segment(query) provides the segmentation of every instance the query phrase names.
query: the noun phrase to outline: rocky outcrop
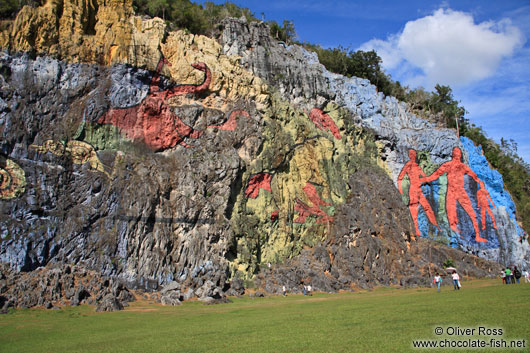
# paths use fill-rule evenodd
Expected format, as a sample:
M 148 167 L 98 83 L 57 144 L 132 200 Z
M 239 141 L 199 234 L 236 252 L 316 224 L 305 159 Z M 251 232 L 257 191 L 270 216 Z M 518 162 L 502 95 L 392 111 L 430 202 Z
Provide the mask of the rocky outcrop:
M 329 74 L 312 54 L 296 46 L 287 46 L 270 38 L 265 24 L 233 19 L 225 21 L 218 40 L 176 31 L 169 33 L 162 20 L 134 17 L 129 1 L 77 1 L 52 2 L 35 9 L 25 7 L 1 38 L 0 71 L 0 148 L 1 154 L 0 261 L 19 271 L 32 271 L 46 265 L 76 264 L 121 281 L 130 287 L 154 290 L 165 288 L 158 299 L 168 306 L 196 297 L 208 302 L 221 302 L 226 294 L 242 294 L 242 279 L 256 278 L 256 282 L 272 293 L 279 283 L 299 284 L 309 277 L 317 290 L 336 290 L 376 285 L 426 283 L 426 277 L 449 256 L 464 259 L 460 263 L 470 275 L 494 275 L 495 265 L 436 244 L 438 257 L 414 239 L 418 234 L 490 259 L 528 263 L 528 243 L 515 243 L 512 230 L 519 231 L 508 199 L 496 196 L 497 177 L 487 173 L 467 140 L 459 140 L 451 130 L 440 130 L 408 112 L 405 105 L 378 93 L 368 81 Z M 480 220 L 486 190 L 495 200 L 497 208 L 484 221 Z M 119 303 L 102 291 L 100 310 L 119 308 Z M 457 146 L 465 158 L 448 165 Z M 457 170 L 465 170 L 465 185 L 460 185 Z M 259 273 L 267 263 L 272 263 L 272 273 Z M 467 199 L 475 215 L 467 208 L 458 208 Z M 458 162 L 461 168 L 448 168 Z
M 135 301 L 135 297 L 120 283 L 110 278 L 102 276 L 99 272 L 87 269 L 81 266 L 69 265 L 50 266 L 25 273 L 17 272 L 2 264 L 0 268 L 0 296 L 4 298 L 1 304 L 4 314 L 11 307 L 20 308 L 43 307 L 49 309 L 67 306 L 77 306 L 81 304 L 87 304 L 96 305 L 96 311 L 110 311 L 121 310 L 128 302 Z

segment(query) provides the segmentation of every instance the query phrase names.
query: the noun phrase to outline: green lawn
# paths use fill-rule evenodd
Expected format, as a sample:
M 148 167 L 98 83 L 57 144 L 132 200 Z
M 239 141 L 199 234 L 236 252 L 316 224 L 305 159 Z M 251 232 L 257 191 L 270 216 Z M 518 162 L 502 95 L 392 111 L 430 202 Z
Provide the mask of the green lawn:
M 190 302 L 178 307 L 166 307 L 146 302 L 136 302 L 124 311 L 109 313 L 95 313 L 93 307 L 86 306 L 59 310 L 46 310 L 42 309 L 18 310 L 0 317 L 0 352 L 398 352 L 421 351 L 412 347 L 413 339 L 484 340 L 489 343 L 492 338 L 499 340 L 525 339 L 526 348 L 487 350 L 513 352 L 530 351 L 530 284 L 502 285 L 499 280 L 477 280 L 464 282 L 462 290 L 455 292 L 449 287 L 443 287 L 441 294 L 430 288 L 412 289 L 382 288 L 368 292 L 329 294 L 316 294 L 309 298 L 301 295 L 278 296 L 263 298 L 234 298 L 231 304 L 207 306 L 197 302 Z M 470 336 L 435 336 L 435 327 L 442 327 L 446 332 L 448 327 L 475 328 L 475 334 Z M 478 336 L 479 326 L 503 329 L 502 336 Z

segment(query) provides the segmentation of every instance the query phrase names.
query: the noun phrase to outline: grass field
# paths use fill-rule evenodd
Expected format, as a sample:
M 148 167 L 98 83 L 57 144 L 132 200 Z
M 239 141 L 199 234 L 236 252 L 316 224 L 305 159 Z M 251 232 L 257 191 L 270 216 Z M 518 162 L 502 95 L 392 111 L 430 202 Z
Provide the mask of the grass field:
M 442 287 L 441 294 L 430 288 L 410 289 L 382 288 L 366 292 L 331 294 L 316 294 L 309 298 L 301 295 L 276 296 L 264 298 L 233 298 L 233 303 L 207 306 L 197 302 L 189 302 L 177 307 L 166 307 L 144 301 L 135 302 L 124 311 L 109 313 L 96 313 L 93 307 L 86 306 L 56 310 L 32 309 L 18 310 L 0 317 L 0 352 L 281 352 L 373 352 L 456 351 L 456 349 L 414 349 L 412 341 L 422 339 L 439 340 L 483 340 L 490 343 L 522 339 L 527 348 L 478 349 L 473 352 L 494 351 L 521 352 L 530 350 L 530 284 L 502 285 L 499 280 L 475 280 L 464 282 L 462 290 L 454 292 L 451 287 Z M 502 330 L 502 336 L 479 335 L 479 327 Z M 449 335 L 455 328 L 475 328 L 471 335 Z M 436 327 L 441 327 L 445 333 L 438 337 L 434 332 Z

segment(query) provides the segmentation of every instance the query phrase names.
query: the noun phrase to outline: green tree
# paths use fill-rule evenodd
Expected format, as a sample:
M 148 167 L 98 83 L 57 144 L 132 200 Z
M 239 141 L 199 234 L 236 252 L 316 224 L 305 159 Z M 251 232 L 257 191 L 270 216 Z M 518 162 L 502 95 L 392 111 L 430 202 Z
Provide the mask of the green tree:
M 444 269 L 450 267 L 455 267 L 455 264 L 453 259 L 446 259 L 446 260 L 442 265 L 442 266 Z
M 19 1 L 17 0 L 2 0 L 2 2 L 0 2 L 0 18 L 4 19 L 6 18 L 10 18 L 14 17 L 14 16 L 19 9 Z
M 192 3 L 188 0 L 175 0 L 171 3 L 170 18 L 171 23 L 177 27 L 186 29 L 195 34 L 206 34 L 210 28 L 205 14 L 199 5 Z
M 147 9 L 152 16 L 155 17 L 161 17 L 164 21 L 165 19 L 166 10 L 169 8 L 169 1 L 167 0 L 151 0 L 147 2 Z
M 272 21 L 268 22 L 270 28 L 270 32 L 273 37 L 280 41 L 288 43 L 292 42 L 296 37 L 296 33 L 293 21 L 284 20 L 281 27 L 276 21 Z
M 18 12 L 22 7 L 27 6 L 35 7 L 43 5 L 45 1 L 43 0 L 2 0 L 0 3 L 0 19 L 11 19 L 15 17 Z
M 433 113 L 438 115 L 438 119 L 442 124 L 444 126 L 451 128 L 457 128 L 459 135 L 463 134 L 469 126 L 469 121 L 465 118 L 466 110 L 460 106 L 458 101 L 453 98 L 452 90 L 449 86 L 445 86 L 437 84 L 428 104 L 429 107 Z

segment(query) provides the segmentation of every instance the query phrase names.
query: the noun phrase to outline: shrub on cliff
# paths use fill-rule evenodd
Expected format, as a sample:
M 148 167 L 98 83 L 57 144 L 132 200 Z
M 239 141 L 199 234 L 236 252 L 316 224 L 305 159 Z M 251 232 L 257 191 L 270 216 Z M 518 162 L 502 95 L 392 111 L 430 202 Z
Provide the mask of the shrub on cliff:
M 278 40 L 285 42 L 290 42 L 294 40 L 296 36 L 295 28 L 293 22 L 288 20 L 284 20 L 281 27 L 276 21 L 272 21 L 268 22 L 270 27 L 270 32 L 272 36 Z
M 208 35 L 214 32 L 219 24 L 222 20 L 229 17 L 240 18 L 244 16 L 248 22 L 259 21 L 249 9 L 240 7 L 230 2 L 218 5 L 208 1 L 201 6 L 188 0 L 133 0 L 133 6 L 137 14 L 146 14 L 153 17 L 159 17 L 179 28 L 185 29 L 194 34 L 199 34 Z M 296 36 L 295 28 L 293 22 L 285 19 L 281 25 L 274 21 L 266 21 L 269 24 L 271 36 L 278 40 L 286 42 L 290 42 L 294 40 Z

